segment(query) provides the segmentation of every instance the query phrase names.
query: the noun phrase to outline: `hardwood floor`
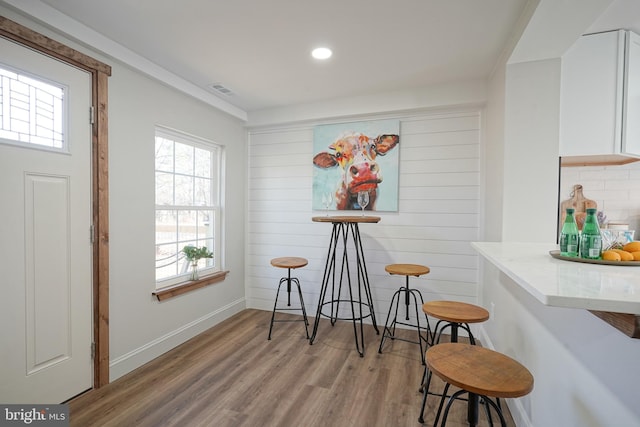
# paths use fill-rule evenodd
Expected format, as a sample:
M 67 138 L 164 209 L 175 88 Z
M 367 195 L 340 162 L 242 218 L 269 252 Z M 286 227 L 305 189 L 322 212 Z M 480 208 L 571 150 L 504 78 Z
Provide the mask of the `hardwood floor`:
M 387 340 L 382 354 L 378 353 L 380 337 L 371 326 L 365 326 L 366 354 L 362 359 L 355 350 L 352 322 L 338 322 L 333 328 L 327 320 L 322 320 L 316 341 L 310 347 L 301 322 L 275 323 L 271 341 L 267 340 L 270 312 L 255 310 L 245 310 L 153 361 L 108 385 L 70 400 L 70 426 L 201 426 L 356 427 L 386 427 L 419 426 L 418 419 L 422 395 L 418 390 L 423 370 L 417 345 L 404 342 Z M 466 402 L 456 402 L 448 420 L 447 426 L 466 426 Z M 438 398 L 429 396 L 425 417 L 425 425 L 433 425 Z M 434 379 L 434 392 L 442 388 L 442 381 Z M 509 426 L 514 426 L 513 421 L 503 405 Z M 482 412 L 480 426 L 489 425 Z

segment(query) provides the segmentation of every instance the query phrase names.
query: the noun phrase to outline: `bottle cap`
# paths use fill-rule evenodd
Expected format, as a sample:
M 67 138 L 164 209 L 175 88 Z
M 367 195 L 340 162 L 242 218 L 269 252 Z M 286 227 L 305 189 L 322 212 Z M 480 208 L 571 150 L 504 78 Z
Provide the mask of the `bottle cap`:
M 575 211 L 575 209 L 573 208 L 567 208 L 566 211 L 567 214 L 573 214 Z
M 595 208 L 587 208 L 586 211 L 587 214 L 596 214 L 597 209 Z

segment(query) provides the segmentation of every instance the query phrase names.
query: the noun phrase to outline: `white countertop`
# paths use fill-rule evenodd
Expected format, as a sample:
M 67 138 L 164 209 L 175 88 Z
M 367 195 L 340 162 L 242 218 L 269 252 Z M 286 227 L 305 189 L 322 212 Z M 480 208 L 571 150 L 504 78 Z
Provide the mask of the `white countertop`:
M 487 242 L 473 242 L 472 247 L 484 257 L 542 303 L 550 306 L 576 308 L 640 315 L 640 266 L 617 266 L 589 264 L 556 259 L 549 256 L 549 251 L 558 249 L 557 245 L 534 243 Z

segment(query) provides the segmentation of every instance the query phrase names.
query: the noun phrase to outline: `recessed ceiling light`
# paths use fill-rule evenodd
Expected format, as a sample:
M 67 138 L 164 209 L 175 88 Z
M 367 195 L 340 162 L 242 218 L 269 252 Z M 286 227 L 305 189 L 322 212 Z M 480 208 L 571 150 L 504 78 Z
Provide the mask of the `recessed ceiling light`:
M 315 49 L 312 51 L 312 56 L 317 59 L 321 59 L 322 60 L 327 59 L 332 56 L 332 51 L 329 49 L 324 47 L 320 47 Z

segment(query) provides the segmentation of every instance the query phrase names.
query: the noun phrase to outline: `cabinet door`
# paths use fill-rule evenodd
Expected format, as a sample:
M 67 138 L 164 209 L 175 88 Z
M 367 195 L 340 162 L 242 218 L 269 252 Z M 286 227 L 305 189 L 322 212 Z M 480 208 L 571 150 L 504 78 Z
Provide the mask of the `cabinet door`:
M 625 77 L 626 88 L 624 102 L 624 119 L 623 124 L 624 128 L 622 146 L 623 153 L 635 156 L 640 157 L 640 36 L 632 32 L 628 32 Z
M 583 36 L 562 56 L 561 92 L 560 156 L 608 155 L 620 153 L 622 132 L 622 99 L 624 76 L 624 41 L 625 35 L 622 30 Z

